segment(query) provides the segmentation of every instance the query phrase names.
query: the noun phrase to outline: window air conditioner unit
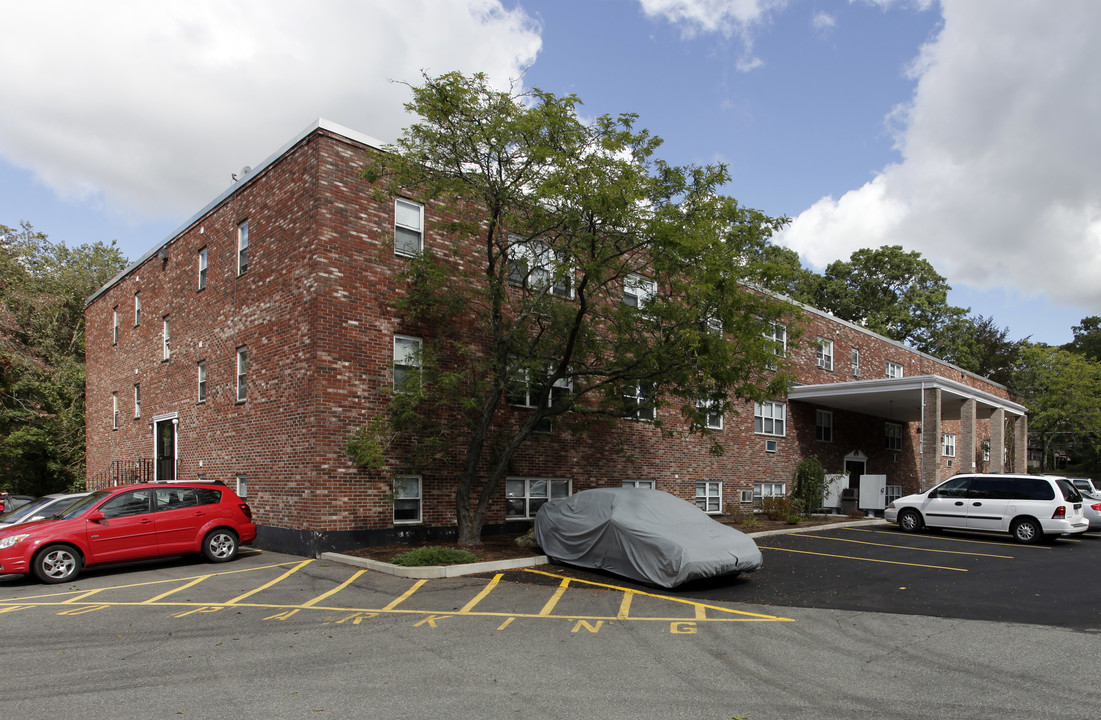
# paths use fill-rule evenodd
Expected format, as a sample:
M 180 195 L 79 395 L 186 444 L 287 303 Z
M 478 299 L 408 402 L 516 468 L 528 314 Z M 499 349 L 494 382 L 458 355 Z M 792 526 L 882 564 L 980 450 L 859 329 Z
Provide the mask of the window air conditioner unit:
M 766 440 L 766 452 L 773 453 L 777 452 L 778 444 L 776 440 Z

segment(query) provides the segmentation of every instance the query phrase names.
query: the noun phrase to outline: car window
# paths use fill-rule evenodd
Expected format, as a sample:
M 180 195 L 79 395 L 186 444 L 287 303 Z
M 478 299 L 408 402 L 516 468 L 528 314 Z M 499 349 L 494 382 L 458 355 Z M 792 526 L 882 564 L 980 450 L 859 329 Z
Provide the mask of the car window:
M 38 510 L 48 505 L 53 502 L 53 498 L 40 498 L 33 502 L 16 508 L 0 514 L 0 522 L 13 522 L 29 516 Z
M 1019 490 L 1015 496 L 1020 499 L 1038 500 L 1045 501 L 1055 499 L 1055 494 L 1053 488 L 1050 482 L 1043 479 L 1036 478 L 1034 479 L 1023 479 L 1019 481 Z
M 978 477 L 971 480 L 968 497 L 975 499 L 1010 499 L 1014 497 L 1013 479 L 1001 477 Z
M 971 479 L 968 477 L 952 478 L 930 492 L 929 498 L 963 498 L 967 497 L 968 489 Z
M 1056 484 L 1060 489 L 1065 500 L 1072 503 L 1078 503 L 1083 501 L 1082 495 L 1075 486 L 1066 480 L 1062 479 L 1057 479 Z
M 109 491 L 100 490 L 93 492 L 86 496 L 80 499 L 64 511 L 56 516 L 61 519 L 68 519 L 79 516 L 89 508 L 97 504 L 105 497 L 109 495 Z
M 178 509 L 194 506 L 199 504 L 197 499 L 195 490 L 191 488 L 173 488 L 164 490 L 158 489 L 156 492 L 156 508 L 158 511 Z
M 130 516 L 149 512 L 151 491 L 146 489 L 122 493 L 105 502 L 99 509 L 108 518 L 114 518 Z
M 196 495 L 198 505 L 216 504 L 221 503 L 222 491 L 212 488 L 196 488 L 194 491 Z

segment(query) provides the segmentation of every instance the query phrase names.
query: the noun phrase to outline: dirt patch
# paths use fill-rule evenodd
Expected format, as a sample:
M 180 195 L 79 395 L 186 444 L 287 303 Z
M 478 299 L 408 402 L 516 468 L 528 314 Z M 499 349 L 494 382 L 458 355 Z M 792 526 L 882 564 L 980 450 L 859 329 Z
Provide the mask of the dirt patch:
M 482 562 L 532 557 L 542 555 L 542 551 L 537 548 L 523 548 L 515 543 L 520 534 L 484 535 L 481 545 L 475 547 L 459 546 L 456 541 L 429 541 L 417 543 L 371 547 L 343 551 L 343 554 L 384 562 L 390 562 L 400 554 L 419 547 L 439 547 L 464 549 L 474 554 Z M 717 520 L 749 534 L 773 530 L 826 526 L 855 519 L 842 515 L 824 515 L 805 520 L 793 525 L 785 521 L 776 521 L 760 518 L 750 525 L 727 518 L 716 518 Z

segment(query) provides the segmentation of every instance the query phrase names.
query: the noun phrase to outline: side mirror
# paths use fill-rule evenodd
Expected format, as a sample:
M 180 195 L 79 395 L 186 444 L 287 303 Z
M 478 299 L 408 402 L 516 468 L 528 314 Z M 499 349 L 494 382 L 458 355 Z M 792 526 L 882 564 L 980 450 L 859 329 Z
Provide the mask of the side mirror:
M 100 511 L 95 511 L 90 514 L 87 519 L 91 522 L 95 522 L 98 523 L 106 519 L 106 517 L 104 513 Z

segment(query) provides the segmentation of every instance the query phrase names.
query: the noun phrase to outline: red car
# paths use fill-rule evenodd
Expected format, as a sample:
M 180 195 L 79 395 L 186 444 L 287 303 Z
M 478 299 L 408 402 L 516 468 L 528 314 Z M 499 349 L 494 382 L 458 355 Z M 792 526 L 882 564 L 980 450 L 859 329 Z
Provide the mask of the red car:
M 54 518 L 27 523 L 0 532 L 0 573 L 33 574 L 45 583 L 59 583 L 74 579 L 85 566 L 177 555 L 201 553 L 212 562 L 226 562 L 236 557 L 240 545 L 252 543 L 257 533 L 249 505 L 224 485 L 193 483 L 158 484 L 152 483 L 110 488 L 90 493 Z

